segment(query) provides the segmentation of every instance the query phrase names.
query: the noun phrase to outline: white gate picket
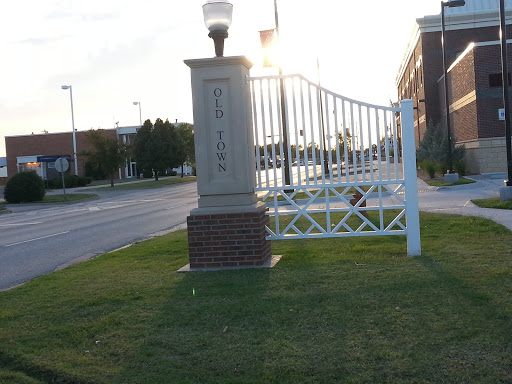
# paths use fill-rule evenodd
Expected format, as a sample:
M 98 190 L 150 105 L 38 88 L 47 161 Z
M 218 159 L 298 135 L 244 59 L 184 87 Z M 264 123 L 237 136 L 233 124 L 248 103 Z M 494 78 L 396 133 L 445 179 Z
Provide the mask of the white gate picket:
M 416 176 L 415 146 L 413 128 L 412 101 L 404 100 L 397 106 L 379 106 L 361 102 L 339 95 L 319 86 L 300 75 L 277 75 L 247 78 L 251 86 L 257 179 L 256 191 L 268 205 L 268 215 L 274 218 L 274 226 L 267 228 L 269 240 L 279 239 L 390 235 L 407 235 L 409 256 L 421 254 Z M 377 212 L 379 217 L 377 225 L 366 217 L 366 212 Z M 284 84 L 285 94 L 284 112 L 280 102 L 280 84 Z M 283 148 L 283 124 L 286 128 L 287 147 Z M 302 226 L 307 222 L 307 228 L 300 229 L 297 225 L 301 219 Z M 384 211 L 393 217 L 384 222 Z M 361 197 L 357 202 L 353 195 L 354 189 Z M 283 223 L 282 216 L 292 216 L 289 221 Z M 298 199 L 297 193 L 305 193 L 306 198 Z M 285 172 L 289 172 L 289 183 L 286 182 Z

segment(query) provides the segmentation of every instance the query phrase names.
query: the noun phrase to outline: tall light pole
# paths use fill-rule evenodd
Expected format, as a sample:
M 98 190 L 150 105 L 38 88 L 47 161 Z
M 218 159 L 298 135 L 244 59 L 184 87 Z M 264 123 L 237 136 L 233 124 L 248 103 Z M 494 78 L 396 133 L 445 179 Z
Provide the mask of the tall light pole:
M 73 147 L 74 165 L 75 171 L 75 175 L 79 176 L 78 175 L 78 168 L 77 155 L 76 142 L 76 138 L 74 122 L 73 100 L 72 95 L 72 86 L 70 85 L 63 85 L 62 84 L 61 89 L 65 90 L 69 89 L 70 93 L 71 108 L 72 124 L 72 129 Z
M 327 152 L 326 141 L 325 131 L 324 120 L 323 103 L 321 90 L 320 69 L 319 59 L 317 56 L 318 83 L 319 87 L 320 110 L 321 118 L 322 137 L 323 145 L 324 170 L 325 175 L 329 174 L 328 156 Z
M 446 2 L 441 0 L 441 16 L 442 38 L 442 50 L 444 82 L 445 99 L 446 119 L 447 132 L 448 154 L 448 174 L 454 174 L 453 165 L 451 139 L 450 119 L 449 112 L 449 103 L 448 96 L 447 79 L 446 56 L 445 31 L 445 27 L 444 8 L 447 7 L 451 8 L 456 7 L 465 6 L 465 0 L 451 0 Z
M 509 111 L 508 84 L 508 73 L 506 33 L 505 7 L 504 0 L 500 0 L 500 6 L 499 10 L 500 20 L 500 29 L 501 51 L 503 98 L 505 118 L 505 134 L 507 158 L 507 179 L 505 182 L 505 186 L 512 187 L 512 155 L 511 132 Z
M 134 100 L 133 105 L 138 105 L 139 107 L 139 115 L 140 123 L 140 127 L 142 127 L 141 109 L 141 105 L 140 101 L 135 101 Z
M 284 157 L 285 176 L 285 184 L 290 185 L 290 173 L 288 153 L 288 133 L 286 120 L 285 107 L 285 100 L 284 81 L 282 77 L 280 77 L 280 96 L 281 114 L 282 120 L 283 142 L 283 150 L 285 153 L 280 154 Z M 279 45 L 280 43 L 279 23 L 277 5 L 277 0 L 274 0 L 275 20 L 277 40 Z M 279 64 L 279 75 L 281 76 L 283 72 L 281 62 Z

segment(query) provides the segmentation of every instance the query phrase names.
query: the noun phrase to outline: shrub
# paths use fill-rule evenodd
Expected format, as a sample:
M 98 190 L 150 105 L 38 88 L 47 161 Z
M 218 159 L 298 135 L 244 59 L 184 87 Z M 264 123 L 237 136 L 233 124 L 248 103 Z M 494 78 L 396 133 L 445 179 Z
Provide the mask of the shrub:
M 6 185 L 4 191 L 4 199 L 9 203 L 14 203 L 38 201 L 42 200 L 45 195 L 44 180 L 33 171 L 26 171 L 18 173 L 9 180 Z
M 62 188 L 62 184 L 61 177 L 58 177 L 48 180 L 48 188 L 51 189 L 58 189 Z
M 91 183 L 92 182 L 92 178 L 90 177 L 79 176 L 77 180 L 77 186 L 82 187 L 83 187 Z
M 173 170 L 169 171 L 167 174 L 170 176 L 176 176 L 177 174 L 177 172 Z
M 458 159 L 454 164 L 454 165 L 455 170 L 459 175 L 464 176 L 467 174 L 467 170 L 466 163 L 464 159 Z
M 417 151 L 417 161 L 420 163 L 431 162 L 435 163 L 440 173 L 443 174 L 448 170 L 448 145 L 447 132 L 445 128 L 438 124 L 433 124 L 429 123 L 422 141 L 420 141 Z M 460 162 L 461 165 L 464 161 L 466 150 L 464 145 L 455 146 L 456 139 L 452 136 L 451 144 L 452 164 L 455 169 Z M 465 172 L 465 166 L 462 170 Z
M 152 178 L 153 176 L 153 174 L 151 170 L 148 170 L 144 169 L 143 172 L 143 178 Z
M 79 176 L 73 175 L 64 176 L 65 187 L 67 188 L 82 187 L 87 185 L 91 183 L 93 179 L 90 177 Z M 62 181 L 62 177 L 60 176 L 55 178 L 48 181 L 48 188 L 53 189 L 63 189 Z
M 431 179 L 435 177 L 437 165 L 435 162 L 426 160 L 421 163 L 421 168 L 428 173 L 428 174 Z

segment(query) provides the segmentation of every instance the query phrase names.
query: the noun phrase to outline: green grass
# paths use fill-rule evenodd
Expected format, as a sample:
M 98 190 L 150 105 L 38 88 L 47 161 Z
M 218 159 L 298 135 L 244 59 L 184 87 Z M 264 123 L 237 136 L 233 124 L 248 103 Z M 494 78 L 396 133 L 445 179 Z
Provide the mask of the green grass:
M 0 211 L 6 210 L 7 209 L 4 204 L 0 204 Z
M 187 233 L 183 231 L 156 238 L 37 279 L 18 288 L 0 293 L 0 382 L 13 383 L 350 383 L 512 383 L 512 271 L 512 232 L 493 222 L 481 218 L 421 213 L 423 257 L 406 257 L 406 237 L 353 238 L 273 242 L 273 254 L 283 254 L 282 260 L 272 269 L 179 274 L 174 271 L 187 263 Z
M 428 185 L 433 186 L 441 187 L 444 186 L 451 186 L 469 184 L 475 183 L 475 181 L 464 177 L 459 177 L 459 181 L 452 183 L 446 183 L 443 178 L 435 179 L 428 179 L 424 180 Z
M 111 183 L 111 181 L 109 180 L 94 180 L 87 186 L 91 186 L 110 185 Z M 115 179 L 114 182 L 115 185 L 119 184 L 132 182 L 138 179 L 134 179 L 133 178 L 129 179 Z
M 99 195 L 93 194 L 88 194 L 82 193 L 72 194 L 66 193 L 66 198 L 64 198 L 64 195 L 46 195 L 42 201 L 40 202 L 43 203 L 53 203 L 70 202 L 82 200 L 96 197 Z
M 190 177 L 176 178 L 161 179 L 156 182 L 154 179 L 138 183 L 132 183 L 121 185 L 116 185 L 113 187 L 107 189 L 109 190 L 134 189 L 155 188 L 181 183 L 197 181 L 195 176 L 188 176 Z
M 503 209 L 507 209 L 512 210 L 512 201 L 504 201 L 502 202 L 498 196 L 497 198 L 477 199 L 471 201 L 479 207 L 486 208 Z

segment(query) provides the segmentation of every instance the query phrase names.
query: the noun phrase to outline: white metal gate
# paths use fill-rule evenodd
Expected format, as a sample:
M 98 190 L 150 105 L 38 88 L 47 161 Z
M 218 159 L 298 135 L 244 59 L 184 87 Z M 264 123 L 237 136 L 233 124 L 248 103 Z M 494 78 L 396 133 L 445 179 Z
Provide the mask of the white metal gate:
M 391 235 L 407 235 L 408 255 L 421 254 L 417 192 L 415 149 L 412 100 L 403 100 L 399 106 L 383 107 L 356 101 L 331 92 L 299 75 L 250 77 L 256 161 L 257 183 L 255 190 L 268 205 L 272 224 L 267 229 L 269 239 Z

